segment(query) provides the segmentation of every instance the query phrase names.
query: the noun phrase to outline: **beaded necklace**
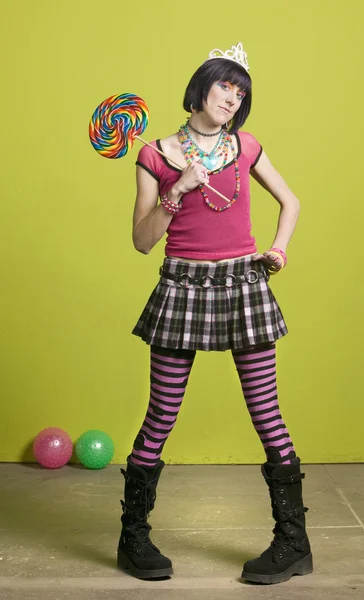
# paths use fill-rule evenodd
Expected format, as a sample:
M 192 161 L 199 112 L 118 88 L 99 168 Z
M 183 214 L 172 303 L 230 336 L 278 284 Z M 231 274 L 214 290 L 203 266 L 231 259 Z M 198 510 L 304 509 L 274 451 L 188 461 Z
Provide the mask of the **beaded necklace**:
M 220 153 L 214 156 L 224 156 L 223 162 L 221 166 L 218 170 L 212 172 L 212 169 L 207 171 L 215 175 L 219 173 L 223 170 L 227 163 L 229 148 L 231 148 L 233 157 L 236 183 L 236 187 L 234 195 L 231 201 L 222 207 L 217 206 L 209 201 L 205 187 L 200 183 L 199 188 L 208 207 L 217 212 L 223 212 L 231 207 L 238 197 L 240 190 L 240 178 L 239 167 L 237 158 L 231 137 L 225 129 L 221 133 L 222 138 L 221 145 L 221 149 Z M 195 157 L 201 158 L 201 152 L 205 152 L 201 149 L 200 149 L 189 134 L 187 124 L 180 126 L 178 135 L 182 151 L 185 157 L 187 164 L 190 164 Z M 206 152 L 205 155 L 210 156 Z
M 198 153 L 203 165 L 205 166 L 208 171 L 212 171 L 218 162 L 218 158 L 222 156 L 225 149 L 225 141 L 222 129 L 220 132 L 219 137 L 214 147 L 211 152 L 207 152 L 198 146 L 198 145 L 195 141 L 191 136 L 188 130 L 190 126 L 187 122 L 187 127 L 185 127 L 185 131 L 189 142 L 186 142 L 186 146 L 188 146 L 188 150 L 192 150 L 195 156 L 197 150 Z
M 222 126 L 219 131 L 212 133 L 207 133 L 201 132 L 193 127 L 190 122 L 190 121 L 189 117 L 186 122 L 187 122 L 189 128 L 196 133 L 204 137 L 215 137 L 215 136 L 220 134 L 222 130 Z

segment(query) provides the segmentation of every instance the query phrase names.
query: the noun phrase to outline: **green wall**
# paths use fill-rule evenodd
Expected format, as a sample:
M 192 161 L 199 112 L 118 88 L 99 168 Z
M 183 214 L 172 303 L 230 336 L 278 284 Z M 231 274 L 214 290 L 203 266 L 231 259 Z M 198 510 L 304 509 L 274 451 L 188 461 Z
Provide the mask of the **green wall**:
M 0 336 L 0 461 L 32 460 L 31 441 L 39 430 L 48 426 L 62 426 L 75 440 L 85 429 L 100 428 L 111 434 L 116 446 L 115 462 L 124 462 L 143 419 L 148 401 L 149 348 L 130 333 L 156 281 L 163 254 L 163 242 L 148 257 L 137 253 L 131 245 L 131 222 L 135 192 L 135 163 L 139 142 L 125 158 L 113 162 L 100 157 L 88 141 L 88 123 L 95 106 L 112 94 L 131 92 L 143 97 L 151 110 L 150 124 L 143 137 L 150 140 L 171 134 L 186 117 L 181 107 L 183 93 L 190 76 L 215 46 L 224 49 L 241 40 L 248 54 L 254 86 L 253 109 L 245 128 L 253 133 L 302 203 L 299 225 L 289 249 L 289 267 L 271 283 L 291 331 L 278 345 L 280 405 L 298 453 L 305 462 L 344 462 L 364 460 L 362 380 L 363 292 L 361 265 L 363 208 L 362 193 L 363 18 L 364 10 L 362 1 L 266 1 L 223 4 L 216 2 L 194 4 L 144 0 L 137 3 L 91 0 L 15 0 L 2 3 L 1 49 L 5 70 L 2 76 L 0 161 L 2 166 L 0 222 L 1 263 Z M 264 453 L 250 422 L 230 353 L 198 354 L 179 419 L 163 455 L 167 463 L 260 463 Z M 252 180 L 252 207 L 254 230 L 261 251 L 267 249 L 274 236 L 279 205 Z

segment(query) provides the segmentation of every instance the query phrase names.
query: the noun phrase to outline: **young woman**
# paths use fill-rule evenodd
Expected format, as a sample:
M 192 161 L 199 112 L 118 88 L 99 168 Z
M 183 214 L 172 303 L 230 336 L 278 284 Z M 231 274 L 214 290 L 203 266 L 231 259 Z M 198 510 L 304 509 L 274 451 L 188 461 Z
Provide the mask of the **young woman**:
M 150 399 L 145 419 L 135 440 L 125 471 L 125 502 L 123 501 L 122 529 L 118 550 L 118 565 L 140 578 L 155 578 L 172 575 L 172 564 L 150 541 L 147 518 L 155 503 L 157 483 L 164 465 L 160 455 L 178 416 L 196 351 L 231 351 L 251 418 L 266 453 L 262 472 L 269 489 L 275 522 L 274 538 L 269 548 L 258 558 L 246 562 L 242 576 L 249 580 L 264 583 L 279 583 L 294 575 L 312 572 L 312 557 L 305 527 L 305 508 L 303 504 L 300 463 L 279 409 L 276 384 L 275 342 L 288 332 L 283 317 L 268 283 L 269 277 L 281 271 L 286 263 L 286 249 L 295 227 L 299 211 L 299 202 L 267 157 L 260 144 L 250 133 L 239 131 L 250 113 L 252 87 L 246 55 L 240 43 L 226 52 L 213 51 L 192 77 L 186 89 L 183 105 L 190 116 L 178 132 L 152 144 L 168 156 L 170 161 L 145 145 L 139 153 L 137 163 L 137 196 L 134 214 L 133 241 L 137 250 L 147 255 L 167 231 L 166 257 L 160 271 L 160 278 L 133 332 L 151 346 Z M 251 234 L 249 181 L 251 175 L 281 204 L 278 225 L 272 246 L 266 253 L 258 253 L 254 238 Z M 207 188 L 206 184 L 220 192 L 228 201 Z

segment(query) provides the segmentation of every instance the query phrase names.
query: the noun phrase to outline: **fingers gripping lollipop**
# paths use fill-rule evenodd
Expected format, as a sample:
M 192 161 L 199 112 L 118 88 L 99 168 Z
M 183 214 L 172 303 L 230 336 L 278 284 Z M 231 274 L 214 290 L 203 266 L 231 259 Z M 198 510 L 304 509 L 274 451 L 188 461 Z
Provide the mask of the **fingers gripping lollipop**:
M 105 100 L 97 107 L 92 116 L 89 125 L 89 135 L 91 143 L 98 153 L 107 158 L 114 159 L 124 157 L 132 147 L 135 139 L 150 147 L 157 152 L 166 158 L 181 170 L 184 170 L 181 166 L 161 151 L 150 144 L 140 137 L 148 125 L 149 119 L 149 111 L 147 106 L 143 99 L 134 94 L 124 93 L 124 94 L 111 96 Z M 229 203 L 230 200 L 206 183 L 205 186 Z

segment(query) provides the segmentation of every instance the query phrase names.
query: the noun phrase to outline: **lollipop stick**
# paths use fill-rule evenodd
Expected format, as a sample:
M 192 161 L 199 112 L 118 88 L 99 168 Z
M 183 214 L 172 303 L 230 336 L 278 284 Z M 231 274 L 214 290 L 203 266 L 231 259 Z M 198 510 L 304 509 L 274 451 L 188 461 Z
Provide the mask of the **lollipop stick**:
M 155 151 L 166 158 L 167 158 L 168 161 L 172 163 L 176 166 L 181 170 L 184 168 L 176 162 L 163 152 L 146 141 L 139 136 L 135 136 L 135 139 L 137 139 L 144 144 L 149 146 L 150 147 Z M 226 197 L 214 188 L 208 184 L 206 182 L 203 186 L 209 189 L 215 193 L 227 202 L 230 203 L 231 201 Z
M 137 139 L 157 152 L 161 155 L 168 159 L 168 161 L 172 163 L 176 166 L 181 170 L 184 168 L 176 162 L 163 152 L 158 149 L 151 144 L 146 141 L 139 136 L 135 136 L 135 139 Z

